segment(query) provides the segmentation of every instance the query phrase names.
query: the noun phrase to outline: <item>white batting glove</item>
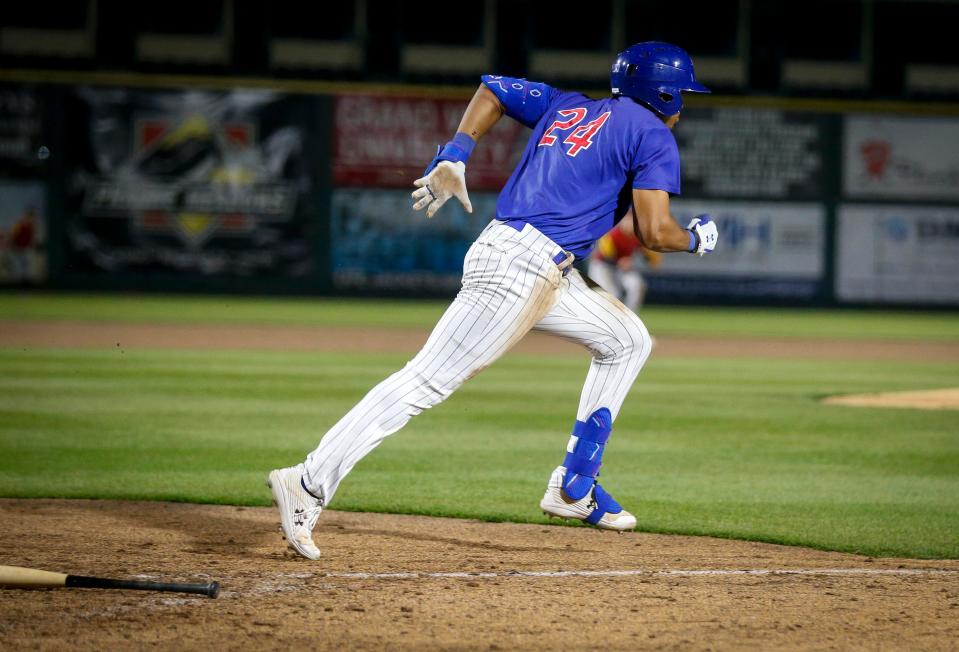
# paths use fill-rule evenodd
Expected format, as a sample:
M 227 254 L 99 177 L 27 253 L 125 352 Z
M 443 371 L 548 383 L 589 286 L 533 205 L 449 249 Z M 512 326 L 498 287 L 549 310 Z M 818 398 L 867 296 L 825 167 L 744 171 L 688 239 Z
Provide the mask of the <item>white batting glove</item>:
M 715 222 L 713 222 L 709 215 L 703 214 L 692 219 L 687 226 L 687 230 L 692 232 L 695 236 L 695 247 L 690 249 L 690 253 L 694 253 L 701 256 L 714 250 L 718 239 L 718 231 Z
M 472 213 L 472 206 L 467 192 L 465 180 L 465 164 L 461 162 L 440 161 L 427 175 L 414 181 L 414 185 L 418 188 L 411 194 L 414 200 L 413 209 L 417 211 L 427 207 L 426 218 L 431 218 L 442 205 L 451 197 L 456 197 L 468 213 Z

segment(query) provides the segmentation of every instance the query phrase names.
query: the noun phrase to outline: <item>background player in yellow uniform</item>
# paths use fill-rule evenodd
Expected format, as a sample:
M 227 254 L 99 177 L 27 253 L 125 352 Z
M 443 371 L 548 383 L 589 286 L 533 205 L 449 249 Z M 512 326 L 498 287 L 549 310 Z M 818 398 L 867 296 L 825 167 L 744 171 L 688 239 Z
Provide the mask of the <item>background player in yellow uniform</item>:
M 589 277 L 620 300 L 632 311 L 638 312 L 645 299 L 647 284 L 643 276 L 644 267 L 657 268 L 661 261 L 661 254 L 645 247 L 636 235 L 631 211 L 622 221 L 597 241 L 596 247 L 589 261 L 588 270 Z

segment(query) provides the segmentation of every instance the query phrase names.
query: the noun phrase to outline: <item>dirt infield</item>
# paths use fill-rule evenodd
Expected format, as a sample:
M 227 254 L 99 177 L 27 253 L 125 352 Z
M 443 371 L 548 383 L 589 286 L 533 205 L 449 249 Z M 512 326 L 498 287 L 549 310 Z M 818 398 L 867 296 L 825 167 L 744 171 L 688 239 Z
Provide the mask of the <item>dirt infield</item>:
M 223 586 L 219 599 L 168 594 L 66 589 L 30 591 L 0 588 L 0 640 L 4 649 L 123 649 L 153 647 L 168 649 L 461 649 L 465 650 L 562 649 L 894 649 L 955 650 L 959 644 L 959 562 L 881 559 L 746 542 L 633 533 L 617 534 L 579 527 L 501 524 L 424 517 L 326 512 L 315 535 L 325 556 L 315 563 L 288 554 L 277 531 L 272 509 L 155 503 L 36 500 L 0 500 L 0 553 L 3 563 L 81 574 L 187 581 L 219 580 Z
M 747 542 L 636 533 L 616 534 L 578 527 L 485 523 L 424 517 L 326 512 L 315 533 L 324 558 L 312 563 L 289 553 L 279 535 L 273 509 L 161 503 L 0 499 L 0 563 L 71 573 L 175 581 L 221 581 L 220 599 L 166 594 L 84 590 L 0 590 L 0 649 L 191 649 L 524 650 L 959 649 L 959 562 L 880 559 Z M 416 352 L 428 334 L 421 330 L 292 327 L 144 325 L 121 323 L 2 321 L 0 327 L 1 347 L 166 348 Z M 657 337 L 656 356 L 722 356 L 959 361 L 959 345 L 894 342 L 696 338 Z M 574 345 L 533 334 L 516 348 L 526 354 L 582 353 Z

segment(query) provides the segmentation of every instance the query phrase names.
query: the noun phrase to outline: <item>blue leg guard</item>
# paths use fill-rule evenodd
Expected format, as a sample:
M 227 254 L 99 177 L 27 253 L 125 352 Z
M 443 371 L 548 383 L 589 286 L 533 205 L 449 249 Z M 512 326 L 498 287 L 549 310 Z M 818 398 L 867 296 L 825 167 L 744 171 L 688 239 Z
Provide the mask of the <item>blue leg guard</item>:
M 585 520 L 589 524 L 596 525 L 606 513 L 611 513 L 615 514 L 622 511 L 622 507 L 597 483 L 595 487 L 594 497 L 595 505 L 594 509 L 591 513 Z
M 588 494 L 598 476 L 606 443 L 611 433 L 612 419 L 610 411 L 606 408 L 601 408 L 590 415 L 586 421 L 577 421 L 574 426 L 572 435 L 563 464 L 567 471 L 563 483 L 563 489 L 567 496 L 575 500 L 580 500 Z

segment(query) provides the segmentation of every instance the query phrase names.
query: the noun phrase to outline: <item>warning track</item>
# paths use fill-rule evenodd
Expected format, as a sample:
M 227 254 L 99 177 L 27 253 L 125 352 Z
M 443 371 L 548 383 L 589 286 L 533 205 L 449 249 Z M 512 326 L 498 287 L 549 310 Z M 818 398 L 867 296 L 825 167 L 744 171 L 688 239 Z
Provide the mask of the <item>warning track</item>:
M 415 353 L 426 341 L 430 332 L 424 329 L 231 325 L 142 324 L 122 322 L 0 320 L 0 347 L 51 347 L 74 348 L 174 349 L 401 352 Z M 738 358 L 785 358 L 946 362 L 959 362 L 959 342 L 938 342 L 737 337 L 704 336 L 695 338 L 671 337 L 654 333 L 656 340 L 654 351 L 655 357 Z M 512 351 L 521 354 L 584 354 L 582 349 L 565 341 L 533 332 L 522 340 Z

